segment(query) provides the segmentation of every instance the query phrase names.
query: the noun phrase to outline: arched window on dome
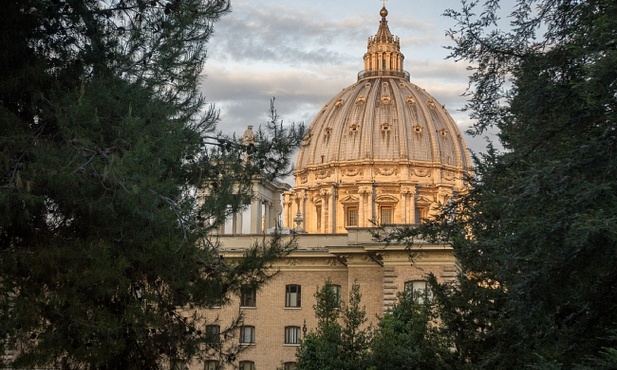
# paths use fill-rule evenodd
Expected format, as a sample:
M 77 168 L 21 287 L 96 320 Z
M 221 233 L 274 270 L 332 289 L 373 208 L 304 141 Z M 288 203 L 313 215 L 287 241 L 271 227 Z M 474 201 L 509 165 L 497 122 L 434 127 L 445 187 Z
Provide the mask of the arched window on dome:
M 378 197 L 377 197 L 375 201 L 378 207 L 379 224 L 382 225 L 392 224 L 396 222 L 394 215 L 396 204 L 400 201 L 396 197 L 389 195 L 383 195 Z
M 359 223 L 359 199 L 353 196 L 349 196 L 340 201 L 344 208 L 344 213 L 345 217 L 344 222 L 345 227 L 356 227 L 360 226 Z
M 414 223 L 419 224 L 425 219 L 429 217 L 429 212 L 432 202 L 427 198 L 423 196 L 419 196 L 416 200 L 415 214 Z
M 380 207 L 380 224 L 383 225 L 392 224 L 393 222 L 393 212 L 394 210 L 392 205 L 383 205 L 381 206 Z
M 321 227 L 322 229 L 322 203 L 323 203 L 321 199 L 318 199 L 315 203 L 315 227 L 318 232 L 322 232 Z
M 349 205 L 345 207 L 345 226 L 350 227 L 357 227 L 358 225 L 359 218 L 358 207 L 357 205 Z
M 415 210 L 415 224 L 420 224 L 424 220 L 428 218 L 429 214 L 429 207 L 416 207 Z

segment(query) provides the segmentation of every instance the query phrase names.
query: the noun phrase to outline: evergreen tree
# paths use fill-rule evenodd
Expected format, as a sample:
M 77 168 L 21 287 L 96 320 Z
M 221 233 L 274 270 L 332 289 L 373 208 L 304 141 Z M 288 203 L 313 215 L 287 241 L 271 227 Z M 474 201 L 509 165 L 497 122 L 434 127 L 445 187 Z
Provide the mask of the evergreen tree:
M 297 361 L 296 368 L 300 370 L 349 370 L 366 369 L 368 365 L 368 351 L 372 337 L 371 328 L 366 328 L 366 312 L 360 305 L 361 301 L 361 295 L 359 291 L 359 285 L 353 284 L 349 296 L 349 303 L 341 302 L 334 289 L 329 279 L 323 287 L 319 288 L 315 295 L 317 302 L 314 307 L 318 324 L 317 329 L 307 334 L 297 352 Z
M 302 129 L 284 128 L 275 115 L 257 133 L 253 144 L 216 134 L 217 111 L 205 105 L 197 85 L 206 55 L 205 47 L 216 20 L 230 9 L 227 0 L 10 0 L 3 3 L 0 30 L 0 224 L 0 352 L 11 351 L 10 363 L 0 366 L 75 369 L 157 369 L 171 362 L 188 361 L 203 353 L 216 353 L 231 361 L 237 349 L 208 340 L 205 328 L 212 318 L 204 317 L 202 308 L 224 303 L 229 294 L 246 284 L 259 284 L 269 278 L 265 269 L 272 260 L 284 254 L 293 246 L 276 237 L 248 251 L 245 258 L 236 264 L 220 259 L 216 242 L 211 236 L 228 214 L 240 210 L 251 198 L 251 183 L 257 175 L 274 178 L 288 171 L 288 155 L 298 145 Z
M 416 295 L 411 291 L 405 291 L 398 294 L 398 302 L 380 320 L 371 345 L 371 357 L 372 369 L 396 370 L 427 369 L 451 369 L 464 368 L 463 364 L 457 362 L 457 355 L 450 350 L 453 344 L 449 333 L 444 331 L 439 319 L 435 306 L 432 301 Z
M 457 27 L 449 32 L 456 44 L 452 49 L 452 56 L 469 63 L 472 71 L 468 109 L 475 121 L 474 132 L 480 134 L 490 127 L 498 129 L 500 142 L 506 150 L 500 152 L 490 147 L 487 153 L 476 157 L 476 165 L 469 192 L 447 206 L 442 216 L 423 230 L 409 231 L 407 237 L 422 232 L 452 244 L 461 269 L 456 284 L 433 286 L 443 321 L 453 334 L 459 355 L 479 369 L 515 369 L 533 366 L 540 368 L 572 368 L 615 344 L 615 338 L 607 334 L 617 325 L 617 193 L 617 34 L 617 3 L 611 0 L 569 1 L 526 1 L 517 1 L 510 16 L 511 28 L 506 28 L 500 16 L 500 1 L 486 1 L 481 9 L 477 2 L 465 2 L 461 11 L 450 10 L 446 14 L 457 21 Z

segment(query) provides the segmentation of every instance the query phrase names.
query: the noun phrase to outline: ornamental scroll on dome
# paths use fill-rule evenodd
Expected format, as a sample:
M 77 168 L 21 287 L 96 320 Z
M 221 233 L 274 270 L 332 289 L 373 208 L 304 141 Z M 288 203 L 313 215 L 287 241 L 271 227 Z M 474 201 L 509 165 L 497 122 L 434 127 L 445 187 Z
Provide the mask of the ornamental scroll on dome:
M 344 168 L 344 173 L 343 171 L 344 176 L 346 176 L 351 177 L 356 176 L 362 173 L 361 169 L 356 167 L 347 167 L 349 168 Z
M 430 177 L 431 171 L 424 169 L 411 169 L 412 174 L 419 177 Z
M 376 167 L 375 170 L 376 173 L 380 175 L 387 176 L 389 176 L 394 175 L 398 173 L 398 169 L 395 167 Z
M 332 173 L 332 171 L 330 170 L 321 170 L 316 172 L 315 177 L 318 179 L 324 179 L 329 177 Z

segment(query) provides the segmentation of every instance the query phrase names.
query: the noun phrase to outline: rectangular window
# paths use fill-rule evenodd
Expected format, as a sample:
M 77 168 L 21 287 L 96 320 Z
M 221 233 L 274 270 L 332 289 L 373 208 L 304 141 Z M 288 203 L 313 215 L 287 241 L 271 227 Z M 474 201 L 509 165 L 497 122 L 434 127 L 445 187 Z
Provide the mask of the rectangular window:
M 300 327 L 294 326 L 289 326 L 285 327 L 285 344 L 300 344 L 300 334 L 301 332 Z
M 253 326 L 241 326 L 240 331 L 240 344 L 244 344 L 246 345 L 255 343 L 255 327 Z
M 432 301 L 432 293 L 429 286 L 427 282 L 422 280 L 411 281 L 405 282 L 405 294 L 412 294 L 413 298 L 416 302 L 421 304 L 426 302 L 429 303 Z
M 286 307 L 301 307 L 301 286 L 299 285 L 286 285 L 285 306 Z
M 381 224 L 383 225 L 392 224 L 392 212 L 393 210 L 391 206 L 382 206 L 381 208 L 380 206 L 381 220 Z
M 358 208 L 355 206 L 349 206 L 348 208 L 347 206 L 346 219 L 346 226 L 358 226 Z
M 220 343 L 220 326 L 218 325 L 208 325 L 207 324 L 205 333 L 206 337 L 205 338 L 206 342 L 212 344 L 216 344 Z
M 219 370 L 218 362 L 213 360 L 207 360 L 205 363 L 205 365 L 204 370 Z
M 317 230 L 321 231 L 321 216 L 322 210 L 321 206 L 317 206 L 316 208 L 316 212 L 317 218 L 316 216 L 317 226 Z
M 331 288 L 336 298 L 336 301 L 337 307 L 340 307 L 341 303 L 341 286 L 339 285 L 331 285 Z
M 294 362 L 287 362 L 285 363 L 284 364 L 284 370 L 295 370 L 296 368 L 296 363 Z
M 184 370 L 188 369 L 185 362 L 184 361 L 176 360 L 171 360 L 170 365 L 170 369 L 173 370 Z
M 250 286 L 245 286 L 241 288 L 241 303 L 240 303 L 242 307 L 256 307 L 256 290 L 254 287 Z
M 254 362 L 250 361 L 241 361 L 239 364 L 239 370 L 255 370 L 255 367 Z
M 415 207 L 415 223 L 417 224 L 421 224 L 421 222 L 424 217 L 424 212 L 422 208 L 417 207 L 416 209 Z

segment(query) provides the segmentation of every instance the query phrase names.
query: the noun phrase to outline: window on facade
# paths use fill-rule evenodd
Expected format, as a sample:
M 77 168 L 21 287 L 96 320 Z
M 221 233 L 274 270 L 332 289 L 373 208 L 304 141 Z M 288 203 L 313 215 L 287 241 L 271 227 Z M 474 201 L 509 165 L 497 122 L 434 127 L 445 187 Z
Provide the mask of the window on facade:
M 213 309 L 218 309 L 222 308 L 223 303 L 223 299 L 220 299 L 215 302 L 208 304 L 207 305 L 208 308 Z
M 340 307 L 341 303 L 341 286 L 339 285 L 331 285 L 331 288 L 336 298 L 336 301 L 337 307 Z
M 393 208 L 392 206 L 381 206 L 380 209 L 380 216 L 381 224 L 383 225 L 388 224 L 392 224 L 392 220 Z
M 321 226 L 322 228 L 321 221 L 322 210 L 321 206 L 317 206 L 316 209 L 316 216 L 317 230 L 321 231 Z
M 419 207 L 415 208 L 415 222 L 416 224 L 420 224 L 422 220 L 422 219 L 426 218 L 426 213 L 425 208 L 424 208 Z
M 358 226 L 358 207 L 356 206 L 348 206 L 346 210 L 346 226 Z
M 241 289 L 241 303 L 240 303 L 242 307 L 256 307 L 256 290 L 254 287 L 250 286 L 243 286 Z
M 405 283 L 405 290 L 406 294 L 413 294 L 414 300 L 418 303 L 430 302 L 432 299 L 432 293 L 429 286 L 427 282 L 422 280 L 417 280 L 413 281 L 409 281 Z
M 240 344 L 254 344 L 255 342 L 255 327 L 253 326 L 241 326 L 240 329 Z
M 239 370 L 255 370 L 255 367 L 254 362 L 250 361 L 241 361 L 239 364 Z
M 205 363 L 205 365 L 204 370 L 219 370 L 220 368 L 218 362 L 213 360 L 207 360 Z
M 284 343 L 287 344 L 300 344 L 300 335 L 301 331 L 300 327 L 296 326 L 289 326 L 285 327 L 285 339 Z
M 286 285 L 285 306 L 286 307 L 301 307 L 301 286 L 299 285 Z
M 296 363 L 294 362 L 286 362 L 285 361 L 283 370 L 295 370 L 296 368 Z
M 170 369 L 173 370 L 184 370 L 188 369 L 185 362 L 184 361 L 176 360 L 171 360 L 170 365 Z
M 206 342 L 211 344 L 215 344 L 220 343 L 220 326 L 218 325 L 208 325 L 207 324 L 205 333 L 206 337 Z

